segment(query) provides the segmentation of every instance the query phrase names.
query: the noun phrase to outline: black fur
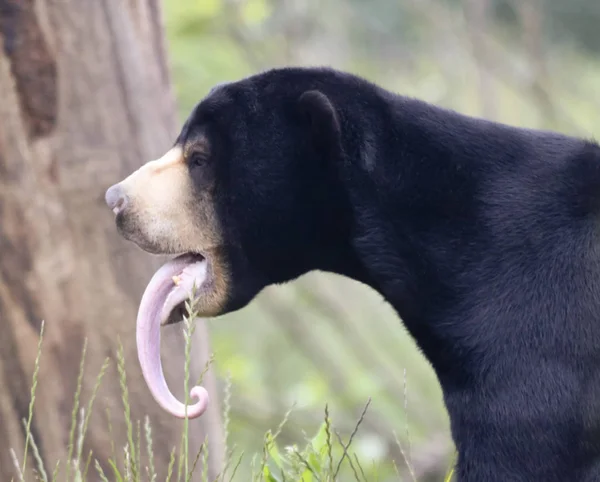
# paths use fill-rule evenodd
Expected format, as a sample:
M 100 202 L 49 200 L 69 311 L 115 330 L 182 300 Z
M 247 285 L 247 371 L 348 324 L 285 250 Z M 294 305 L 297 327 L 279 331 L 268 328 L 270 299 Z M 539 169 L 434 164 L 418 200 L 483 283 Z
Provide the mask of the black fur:
M 354 278 L 378 290 L 395 309 L 437 373 L 451 419 L 453 436 L 459 452 L 457 474 L 459 482 L 587 482 L 600 480 L 600 148 L 595 143 L 555 133 L 511 127 L 466 116 L 394 94 L 357 77 L 327 69 L 290 68 L 270 71 L 216 88 L 191 114 L 177 142 L 204 129 L 214 151 L 208 164 L 194 174 L 198 187 L 204 175 L 213 178 L 217 211 L 228 245 L 224 247 L 232 275 L 233 289 L 228 312 L 243 307 L 266 285 L 285 282 L 312 270 L 331 271 Z

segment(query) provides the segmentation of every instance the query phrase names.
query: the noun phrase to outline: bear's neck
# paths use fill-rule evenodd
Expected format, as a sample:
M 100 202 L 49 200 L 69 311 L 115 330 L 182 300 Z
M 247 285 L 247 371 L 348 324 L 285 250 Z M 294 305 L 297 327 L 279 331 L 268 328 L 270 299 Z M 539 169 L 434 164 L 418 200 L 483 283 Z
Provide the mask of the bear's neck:
M 495 143 L 512 145 L 515 150 L 523 143 L 518 130 L 506 127 L 500 139 L 485 138 L 484 131 L 490 124 L 419 102 L 400 98 L 397 111 L 384 119 L 372 118 L 364 124 L 359 117 L 346 112 L 344 118 L 353 123 L 345 129 L 354 135 L 361 132 L 362 142 L 343 141 L 343 145 L 348 147 L 337 166 L 352 213 L 352 230 L 345 249 L 348 269 L 337 271 L 373 287 L 392 305 L 435 368 L 458 365 L 435 323 L 454 310 L 462 298 L 460 276 L 474 268 L 485 254 L 489 240 L 482 237 L 482 222 L 480 209 L 481 171 L 498 169 L 490 159 L 489 149 L 494 149 Z M 452 131 L 444 128 L 452 124 Z

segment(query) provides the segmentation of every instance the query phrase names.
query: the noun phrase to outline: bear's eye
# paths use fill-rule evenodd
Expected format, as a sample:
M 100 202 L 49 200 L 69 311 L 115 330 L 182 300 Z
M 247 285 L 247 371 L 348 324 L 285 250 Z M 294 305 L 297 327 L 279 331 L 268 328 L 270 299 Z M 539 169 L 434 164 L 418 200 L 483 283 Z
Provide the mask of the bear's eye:
M 188 163 L 189 162 L 190 167 L 194 168 L 195 167 L 201 167 L 205 165 L 207 161 L 207 155 L 202 153 L 195 153 L 190 156 Z

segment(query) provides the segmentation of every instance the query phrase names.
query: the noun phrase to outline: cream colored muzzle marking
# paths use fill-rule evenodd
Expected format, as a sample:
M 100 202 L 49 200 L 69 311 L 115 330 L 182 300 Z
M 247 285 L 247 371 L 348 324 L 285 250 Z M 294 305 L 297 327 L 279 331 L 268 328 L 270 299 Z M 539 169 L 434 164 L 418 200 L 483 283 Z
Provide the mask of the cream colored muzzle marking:
M 126 215 L 131 217 L 136 229 L 143 238 L 166 253 L 199 252 L 221 245 L 221 238 L 210 193 L 194 194 L 194 188 L 181 147 L 174 147 L 157 160 L 150 161 L 131 174 L 120 183 L 120 189 L 127 199 L 128 211 Z

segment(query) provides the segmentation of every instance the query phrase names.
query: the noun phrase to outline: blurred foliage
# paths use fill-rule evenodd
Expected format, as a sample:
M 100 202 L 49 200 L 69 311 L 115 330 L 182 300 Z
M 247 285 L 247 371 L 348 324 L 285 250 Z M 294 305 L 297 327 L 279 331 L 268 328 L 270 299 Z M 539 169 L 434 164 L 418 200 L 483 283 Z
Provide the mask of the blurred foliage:
M 328 65 L 357 73 L 394 91 L 464 112 L 516 125 L 554 129 L 590 137 L 600 121 L 599 79 L 600 64 L 595 55 L 600 45 L 600 5 L 597 0 L 453 0 L 328 0 L 165 0 L 167 34 L 181 120 L 212 86 L 279 65 Z M 268 288 L 247 309 L 209 322 L 218 373 L 224 379 L 229 373 L 232 383 L 230 441 L 246 453 L 260 453 L 264 432 L 277 426 L 291 405 L 297 403 L 278 440 L 280 444 L 298 444 L 321 427 L 324 404 L 328 402 L 334 423 L 347 438 L 367 398 L 372 397 L 372 404 L 352 445 L 370 481 L 375 479 L 372 461 L 379 465 L 377 481 L 398 480 L 391 460 L 395 460 L 402 474 L 408 474 L 395 433 L 421 480 L 442 480 L 453 454 L 447 417 L 435 375 L 403 328 L 396 314 L 369 288 L 332 274 L 312 273 L 284 287 Z M 247 456 L 236 480 L 245 481 L 243 466 L 251 461 Z

